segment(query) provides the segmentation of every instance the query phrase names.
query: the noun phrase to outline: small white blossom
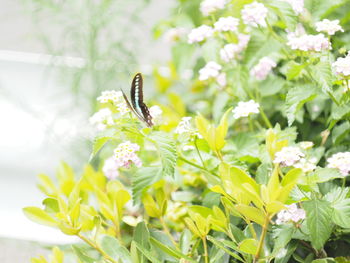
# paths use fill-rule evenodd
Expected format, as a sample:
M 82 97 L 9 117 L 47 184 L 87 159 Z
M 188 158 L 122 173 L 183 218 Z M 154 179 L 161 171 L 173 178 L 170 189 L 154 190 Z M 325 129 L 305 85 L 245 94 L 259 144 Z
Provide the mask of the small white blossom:
M 299 14 L 303 12 L 304 8 L 304 0 L 282 0 L 289 3 L 296 14 Z
M 192 118 L 193 117 L 183 117 L 179 123 L 175 130 L 175 133 L 180 134 L 191 132 L 193 129 L 190 122 Z
M 150 115 L 152 116 L 152 119 L 154 123 L 158 123 L 161 122 L 162 118 L 162 114 L 163 112 L 161 108 L 157 105 L 155 105 L 149 108 Z
M 177 28 L 171 28 L 165 32 L 163 36 L 163 40 L 168 43 L 174 42 L 177 41 L 188 32 L 187 31 L 185 28 L 179 27 L 175 27 Z
M 314 51 L 318 52 L 332 49 L 331 44 L 327 38 L 322 34 L 314 35 L 307 35 L 307 34 L 299 36 L 297 34 L 293 33 L 289 33 L 287 37 L 288 39 L 287 45 L 291 47 L 291 49 L 295 50 L 308 51 Z
M 334 72 L 338 75 L 346 76 L 350 76 L 350 53 L 344 58 L 341 57 L 336 60 L 332 65 Z
M 222 67 L 222 66 L 217 63 L 213 61 L 209 61 L 203 68 L 199 70 L 199 80 L 203 81 L 208 79 L 212 77 L 214 78 L 218 76 Z
M 121 115 L 123 115 L 129 112 L 130 112 L 130 110 L 128 106 L 125 101 L 123 101 L 119 103 L 116 106 L 117 110 L 119 111 Z
M 226 73 L 222 72 L 224 73 L 220 73 L 217 77 L 216 80 L 220 87 L 225 87 L 227 84 Z
M 232 111 L 234 114 L 234 118 L 237 119 L 242 117 L 246 117 L 254 113 L 259 113 L 259 104 L 254 101 L 255 100 L 251 100 L 247 102 L 239 102 L 238 104 Z
M 205 16 L 207 16 L 214 12 L 218 10 L 223 9 L 225 8 L 226 0 L 203 0 L 200 5 L 200 9 L 201 13 Z
M 140 149 L 139 145 L 129 142 L 131 141 L 126 141 L 126 142 L 119 144 L 117 148 L 114 151 L 114 158 L 116 161 L 118 166 L 121 167 L 130 168 L 130 166 L 133 162 L 137 167 L 142 167 L 142 162 L 136 154 L 136 152 L 140 150 Z
M 103 172 L 108 179 L 112 180 L 118 177 L 119 175 L 119 170 L 118 172 L 119 166 L 117 162 L 113 156 L 105 160 L 104 165 L 102 169 Z
M 344 32 L 343 28 L 339 25 L 339 20 L 333 20 L 323 19 L 323 20 L 316 23 L 316 31 L 319 32 L 325 32 L 329 35 L 333 35 L 338 31 Z
M 91 116 L 89 120 L 91 124 L 97 127 L 97 129 L 101 131 L 106 129 L 108 125 L 109 126 L 110 126 L 114 124 L 114 120 L 113 119 L 111 110 L 107 108 L 103 108 L 97 112 L 92 116 Z
M 240 49 L 238 45 L 236 44 L 226 44 L 220 51 L 220 55 L 221 59 L 225 62 L 229 62 L 235 58 L 236 56 L 240 51 Z
M 254 27 L 258 27 L 258 25 L 263 26 L 261 27 L 266 27 L 267 25 L 265 20 L 268 12 L 268 10 L 262 3 L 254 2 L 251 4 L 245 5 L 241 13 L 243 21 L 245 24 L 250 25 Z
M 349 174 L 350 170 L 350 152 L 341 152 L 334 154 L 329 158 L 327 159 L 328 165 L 326 166 L 330 168 L 334 168 L 338 169 L 343 176 L 347 176 Z
M 276 224 L 282 224 L 286 223 L 290 221 L 297 223 L 300 221 L 305 219 L 306 215 L 305 210 L 300 208 L 298 208 L 296 204 L 292 204 L 290 205 L 286 205 L 286 210 L 284 210 L 280 211 L 277 215 Z
M 250 74 L 259 80 L 263 80 L 266 79 L 267 75 L 271 72 L 272 68 L 276 67 L 277 64 L 271 59 L 267 57 L 264 57 L 259 60 L 258 64 L 254 66 L 250 72 Z
M 206 39 L 206 38 L 210 38 L 213 34 L 214 31 L 212 27 L 206 25 L 202 25 L 202 26 L 192 29 L 190 33 L 188 35 L 188 43 L 192 44 L 193 43 L 200 42 Z
M 312 148 L 314 145 L 315 144 L 311 141 L 303 141 L 299 143 L 299 145 L 302 149 L 306 150 Z
M 118 103 L 122 101 L 123 101 L 123 95 L 121 91 L 110 90 L 106 90 L 101 93 L 101 97 L 100 95 L 97 99 L 100 103 L 106 103 L 110 102 L 114 103 Z
M 295 168 L 299 168 L 303 170 L 303 172 L 307 173 L 312 171 L 316 169 L 316 164 L 317 160 L 316 158 L 312 158 L 308 160 L 304 159 L 306 158 L 301 158 L 298 162 L 293 165 Z
M 193 150 L 196 148 L 192 145 L 184 145 L 183 147 L 183 151 L 188 151 Z
M 292 166 L 296 163 L 303 157 L 305 156 L 298 147 L 290 146 L 289 147 L 285 147 L 280 151 L 275 154 L 275 158 L 273 162 L 274 163 L 279 163 L 283 166 Z
M 215 30 L 219 32 L 225 32 L 229 31 L 236 32 L 239 24 L 239 19 L 230 16 L 228 17 L 221 17 L 214 25 Z

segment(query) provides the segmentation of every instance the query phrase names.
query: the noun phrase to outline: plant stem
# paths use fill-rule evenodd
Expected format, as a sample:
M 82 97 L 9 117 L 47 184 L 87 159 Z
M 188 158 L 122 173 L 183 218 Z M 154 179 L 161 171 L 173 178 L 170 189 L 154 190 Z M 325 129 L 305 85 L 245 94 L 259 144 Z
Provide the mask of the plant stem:
M 201 161 L 204 168 L 207 169 L 205 165 L 204 161 L 200 153 L 197 143 L 197 138 L 195 138 L 194 143 L 197 153 Z
M 265 123 L 268 128 L 273 128 L 272 124 L 271 123 L 267 117 L 262 107 L 261 106 L 260 104 L 260 113 Z
M 263 247 L 264 241 L 267 231 L 268 225 L 270 221 L 270 216 L 268 213 L 265 218 L 265 222 L 264 222 L 262 234 L 261 234 L 259 242 L 258 247 L 256 254 L 254 258 L 254 262 L 258 262 L 257 261 L 259 258 Z
M 202 240 L 204 249 L 204 253 L 205 263 L 209 263 L 208 255 L 208 251 L 206 239 L 206 236 L 205 236 L 201 238 L 203 239 Z
M 108 255 L 96 244 L 91 241 L 90 240 L 79 233 L 78 232 L 77 236 L 86 243 L 95 249 L 107 260 L 113 263 L 119 263 L 116 261 Z
M 167 235 L 176 248 L 178 248 L 178 245 L 171 234 L 163 218 L 164 217 L 160 217 L 159 219 L 164 230 L 164 231 Z
M 181 156 L 179 156 L 178 159 L 185 162 L 186 163 L 192 166 L 205 171 L 212 174 L 216 176 L 219 176 L 216 173 L 206 169 L 206 168 L 203 167 L 197 164 L 192 162 Z

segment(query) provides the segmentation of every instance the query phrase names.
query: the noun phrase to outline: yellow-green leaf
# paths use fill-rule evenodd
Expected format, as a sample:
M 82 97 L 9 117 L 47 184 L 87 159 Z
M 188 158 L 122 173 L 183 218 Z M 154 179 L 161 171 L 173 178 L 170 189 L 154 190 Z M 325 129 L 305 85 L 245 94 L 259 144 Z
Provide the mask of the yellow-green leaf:
M 258 245 L 258 244 L 257 240 L 250 238 L 243 240 L 238 246 L 240 250 L 248 254 L 255 255 L 257 251 Z
M 245 218 L 251 221 L 253 221 L 261 225 L 263 225 L 265 220 L 265 216 L 266 216 L 262 211 L 255 207 L 250 206 L 241 204 L 237 205 L 235 205 L 235 209 Z
M 40 224 L 49 226 L 53 227 L 57 226 L 57 221 L 51 216 L 43 210 L 37 207 L 27 207 L 23 209 L 24 214 L 31 220 L 35 222 Z

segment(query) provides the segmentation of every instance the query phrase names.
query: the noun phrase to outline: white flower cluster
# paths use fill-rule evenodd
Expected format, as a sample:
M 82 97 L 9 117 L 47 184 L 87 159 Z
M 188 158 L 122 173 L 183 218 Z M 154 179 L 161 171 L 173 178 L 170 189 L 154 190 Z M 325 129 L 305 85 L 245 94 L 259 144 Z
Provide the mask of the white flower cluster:
M 188 32 L 187 31 L 185 28 L 179 27 L 174 27 L 176 28 L 171 28 L 165 32 L 163 36 L 163 40 L 167 43 L 169 43 L 177 41 Z
M 101 96 L 100 96 L 96 99 L 101 103 L 106 103 L 111 102 L 122 115 L 129 112 L 130 110 L 127 105 L 124 99 L 123 95 L 121 91 L 108 90 L 101 92 Z
M 242 18 L 244 23 L 251 26 L 256 27 L 259 25 L 263 27 L 266 27 L 267 25 L 265 20 L 268 12 L 268 10 L 262 3 L 254 2 L 251 4 L 245 5 L 242 11 L 241 12 Z
M 201 69 L 199 71 L 199 80 L 204 81 L 204 80 L 208 80 L 210 78 L 214 78 L 218 77 L 222 68 L 222 66 L 215 62 L 214 61 L 210 61 Z
M 343 176 L 347 176 L 349 174 L 350 170 L 350 152 L 341 152 L 334 154 L 329 158 L 327 159 L 328 165 L 326 166 L 330 168 L 334 168 L 338 169 Z
M 105 130 L 108 126 L 110 126 L 114 124 L 114 120 L 113 119 L 111 110 L 107 108 L 103 108 L 97 112 L 92 116 L 91 116 L 89 120 L 92 125 L 96 126 L 99 131 Z
M 281 224 L 287 223 L 291 221 L 297 223 L 300 221 L 305 219 L 306 215 L 305 210 L 300 208 L 300 210 L 295 203 L 290 205 L 286 205 L 287 209 L 285 210 L 280 211 L 277 215 L 276 224 L 280 225 Z
M 290 146 L 286 146 L 288 147 L 283 147 L 280 151 L 275 153 L 275 158 L 273 162 L 281 164 L 283 166 L 292 166 L 302 159 L 305 156 L 298 147 Z
M 118 177 L 119 175 L 119 170 L 118 172 L 119 166 L 117 162 L 113 156 L 111 156 L 111 157 L 105 160 L 102 170 L 105 175 L 108 179 L 112 180 Z
M 239 23 L 239 19 L 230 16 L 228 17 L 221 17 L 214 25 L 215 30 L 219 32 L 226 32 L 230 31 L 233 32 L 237 31 Z
M 247 102 L 240 101 L 238 104 L 232 111 L 234 114 L 234 118 L 237 119 L 242 117 L 246 117 L 250 115 L 250 114 L 259 113 L 259 104 L 254 101 L 255 100 L 251 100 Z
M 220 51 L 220 55 L 221 59 L 225 62 L 229 62 L 234 59 L 237 58 L 238 54 L 242 52 L 246 47 L 250 39 L 250 36 L 245 34 L 239 34 L 238 37 L 238 43 L 236 44 L 226 44 Z
M 288 39 L 287 45 L 290 46 L 293 50 L 310 51 L 314 51 L 318 52 L 332 49 L 331 44 L 327 38 L 322 34 L 314 35 L 308 35 L 306 34 L 302 35 L 298 35 L 294 33 L 289 33 L 287 37 Z
M 266 79 L 267 75 L 271 72 L 272 68 L 276 67 L 277 64 L 271 59 L 268 57 L 264 57 L 259 60 L 258 64 L 254 66 L 250 72 L 251 76 L 253 76 L 258 80 L 262 80 Z
M 295 168 L 299 168 L 303 170 L 303 172 L 307 173 L 310 172 L 314 171 L 316 168 L 317 159 L 315 158 L 311 158 L 308 160 L 304 158 L 301 158 L 298 162 L 293 165 Z
M 191 136 L 191 137 L 196 136 L 199 138 L 203 138 L 202 137 L 198 132 L 192 125 L 191 123 L 192 117 L 183 117 L 179 123 L 175 130 L 175 133 L 180 135 L 181 134 L 187 134 Z
M 191 30 L 191 31 L 188 35 L 188 43 L 190 44 L 198 42 L 201 42 L 206 39 L 212 37 L 214 30 L 212 27 L 206 25 L 202 25 L 198 27 Z
M 210 15 L 212 13 L 218 11 L 216 10 L 224 9 L 227 1 L 225 0 L 205 0 L 201 2 L 200 6 L 200 10 L 203 15 L 206 16 Z
M 289 3 L 296 14 L 299 14 L 303 12 L 304 8 L 304 0 L 282 0 Z
M 115 150 L 114 151 L 114 158 L 118 167 L 121 167 L 130 168 L 130 166 L 133 162 L 137 167 L 142 167 L 142 162 L 136 154 L 136 152 L 140 150 L 140 148 L 138 144 L 132 143 L 130 141 L 126 141 L 126 142 L 119 144 Z
M 152 119 L 153 123 L 158 123 L 162 121 L 162 115 L 163 111 L 162 110 L 158 105 L 155 105 L 149 108 L 150 115 L 152 116 Z
M 332 65 L 334 72 L 338 75 L 346 76 L 350 76 L 350 52 L 346 57 L 342 58 L 343 57 L 338 58 Z
M 320 21 L 315 24 L 316 26 L 316 31 L 319 32 L 325 32 L 329 35 L 333 35 L 338 31 L 344 32 L 343 28 L 339 25 L 339 20 L 331 20 L 325 19 L 321 21 Z

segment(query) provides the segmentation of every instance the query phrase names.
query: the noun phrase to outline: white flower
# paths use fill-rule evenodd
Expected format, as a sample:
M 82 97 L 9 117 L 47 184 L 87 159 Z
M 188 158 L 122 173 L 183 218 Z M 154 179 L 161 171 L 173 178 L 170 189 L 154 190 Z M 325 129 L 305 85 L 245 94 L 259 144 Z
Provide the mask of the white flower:
M 89 120 L 91 124 L 96 126 L 98 130 L 100 130 L 101 131 L 106 129 L 108 125 L 109 126 L 110 126 L 114 124 L 114 120 L 113 119 L 111 110 L 107 108 L 103 108 L 97 112 L 92 116 L 91 116 Z
M 223 32 L 232 31 L 232 32 L 237 31 L 237 28 L 239 24 L 239 19 L 238 19 L 231 16 L 227 17 L 221 17 L 214 25 L 215 30 L 219 32 Z
M 213 61 L 209 61 L 203 68 L 199 70 L 199 80 L 203 81 L 208 79 L 212 77 L 214 78 L 218 76 L 222 67 L 222 66 L 217 63 Z
M 217 77 L 216 80 L 220 87 L 225 87 L 227 84 L 226 73 L 222 72 L 224 73 L 220 73 Z
M 327 38 L 322 34 L 314 35 L 307 35 L 307 34 L 299 36 L 297 34 L 293 33 L 289 33 L 287 37 L 288 39 L 287 45 L 291 47 L 291 49 L 295 50 L 308 51 L 314 51 L 318 52 L 332 49 L 331 44 Z
M 296 204 L 292 204 L 290 205 L 286 205 L 286 210 L 284 210 L 280 211 L 277 215 L 276 224 L 283 224 L 288 222 L 291 221 L 296 223 L 300 221 L 305 219 L 306 215 L 305 210 L 303 209 L 299 209 Z
M 191 132 L 193 129 L 190 122 L 192 118 L 193 117 L 183 117 L 176 128 L 175 131 L 176 134 L 181 134 Z
M 304 0 L 281 0 L 287 2 L 292 6 L 292 8 L 296 14 L 299 14 L 303 12 L 304 8 Z
M 288 146 L 290 147 L 285 147 L 280 151 L 275 154 L 275 158 L 273 162 L 274 163 L 279 163 L 283 166 L 292 166 L 296 163 L 303 157 L 305 156 L 298 147 Z
M 152 118 L 153 122 L 156 123 L 161 122 L 162 118 L 162 114 L 163 112 L 161 108 L 157 105 L 155 105 L 149 108 L 150 115 L 152 116 Z
M 242 33 L 238 34 L 238 45 L 240 49 L 239 53 L 240 52 L 243 51 L 247 46 L 249 42 L 250 38 L 250 35 L 244 34 L 240 34 Z
M 254 27 L 258 27 L 258 25 L 263 26 L 261 27 L 266 27 L 267 25 L 265 20 L 268 12 L 268 10 L 262 3 L 254 2 L 251 4 L 245 5 L 241 13 L 243 21 L 245 24 L 250 25 Z
M 140 149 L 139 145 L 129 142 L 131 141 L 126 141 L 126 142 L 119 144 L 117 148 L 114 151 L 114 159 L 115 159 L 118 166 L 121 167 L 129 168 L 132 163 L 134 163 L 137 167 L 141 167 L 142 166 L 142 162 L 136 154 L 136 152 Z
M 117 162 L 113 156 L 105 160 L 104 165 L 102 169 L 102 170 L 106 177 L 112 180 L 118 177 L 119 175 L 119 170 L 118 172 L 119 166 Z
M 202 26 L 192 29 L 190 33 L 188 35 L 188 43 L 193 44 L 191 43 L 200 42 L 206 39 L 206 38 L 210 38 L 213 34 L 213 30 L 214 31 L 212 27 L 206 25 L 202 25 Z
M 106 102 L 118 103 L 124 100 L 123 97 L 123 95 L 121 91 L 110 90 L 106 90 L 101 93 L 101 97 L 100 95 L 97 99 L 100 103 L 108 103 Z
M 276 67 L 277 64 L 271 59 L 267 57 L 264 57 L 259 60 L 258 64 L 254 66 L 250 72 L 250 74 L 259 80 L 264 80 L 273 68 Z
M 306 150 L 312 148 L 314 145 L 315 144 L 311 141 L 303 141 L 299 143 L 299 145 L 302 149 Z
M 192 145 L 184 145 L 183 147 L 183 151 L 188 151 L 193 150 L 196 148 Z
M 332 64 L 333 70 L 334 70 L 336 74 L 346 76 L 350 76 L 350 53 L 344 58 L 340 57 Z
M 174 42 L 177 41 L 183 36 L 187 33 L 187 31 L 186 29 L 181 27 L 176 27 L 178 28 L 171 28 L 165 32 L 163 36 L 163 40 L 168 43 Z
M 240 52 L 240 47 L 236 44 L 226 44 L 220 51 L 220 56 L 223 61 L 228 62 L 229 62 L 234 59 L 236 55 Z
M 238 104 L 232 111 L 234 114 L 234 118 L 237 119 L 242 117 L 246 117 L 254 113 L 259 113 L 259 104 L 254 101 L 255 100 L 251 100 L 247 102 L 239 102 Z
M 347 176 L 349 174 L 350 170 L 350 152 L 341 152 L 334 154 L 329 158 L 327 159 L 328 165 L 326 166 L 330 168 L 334 168 L 338 169 L 343 176 Z
M 214 12 L 218 10 L 223 9 L 225 8 L 226 0 L 203 0 L 200 5 L 200 9 L 201 13 L 205 16 L 207 16 Z
M 333 21 L 326 19 L 323 20 L 316 23 L 316 31 L 319 32 L 325 32 L 329 35 L 333 35 L 338 31 L 345 32 L 339 24 L 339 20 L 333 20 Z
M 299 168 L 303 170 L 306 173 L 310 172 L 316 169 L 316 164 L 317 160 L 316 158 L 312 158 L 308 160 L 304 159 L 306 158 L 301 158 L 298 162 L 293 165 L 295 168 Z

